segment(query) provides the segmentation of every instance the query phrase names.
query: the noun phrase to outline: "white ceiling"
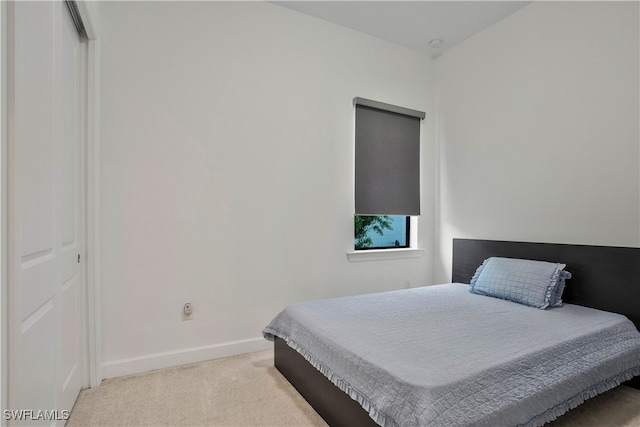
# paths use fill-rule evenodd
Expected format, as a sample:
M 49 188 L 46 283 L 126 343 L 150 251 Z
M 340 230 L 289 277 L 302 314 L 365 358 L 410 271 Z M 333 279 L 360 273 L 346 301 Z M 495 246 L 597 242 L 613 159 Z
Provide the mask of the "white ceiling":
M 332 22 L 425 53 L 434 57 L 472 35 L 494 24 L 505 17 L 528 5 L 531 1 L 517 0 L 519 1 L 273 1 L 272 3 Z M 440 39 L 444 42 L 440 48 L 429 47 L 429 42 L 434 39 Z

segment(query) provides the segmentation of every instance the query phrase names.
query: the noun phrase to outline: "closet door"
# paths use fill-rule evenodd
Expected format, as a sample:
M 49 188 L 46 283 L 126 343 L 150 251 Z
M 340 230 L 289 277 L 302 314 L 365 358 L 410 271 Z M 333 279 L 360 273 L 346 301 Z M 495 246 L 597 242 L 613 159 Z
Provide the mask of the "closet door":
M 80 390 L 82 373 L 81 328 L 82 299 L 84 282 L 81 265 L 82 244 L 81 233 L 80 160 L 81 120 L 80 39 L 64 2 L 14 2 L 14 56 L 13 67 L 14 136 L 10 146 L 11 176 L 9 209 L 14 215 L 9 218 L 10 240 L 10 273 L 9 288 L 11 299 L 9 362 L 10 381 L 9 400 L 10 410 L 61 411 L 43 417 L 35 424 L 51 425 L 53 420 L 59 425 L 64 424 L 64 410 L 70 410 Z M 25 424 L 34 424 L 27 412 Z

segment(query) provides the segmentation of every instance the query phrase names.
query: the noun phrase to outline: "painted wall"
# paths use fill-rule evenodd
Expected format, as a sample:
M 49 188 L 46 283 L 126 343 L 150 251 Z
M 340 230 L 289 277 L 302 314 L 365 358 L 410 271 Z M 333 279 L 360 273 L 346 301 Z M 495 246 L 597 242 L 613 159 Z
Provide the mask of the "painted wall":
M 634 246 L 640 246 L 639 30 L 637 2 L 536 2 L 446 52 L 437 61 L 437 136 L 439 156 L 439 207 L 436 224 L 439 246 L 436 252 L 434 280 L 440 282 L 450 281 L 451 238 L 462 237 L 563 243 Z
M 96 4 L 101 43 L 100 240 L 101 336 L 103 376 L 107 377 L 264 348 L 269 344 L 261 338 L 261 330 L 284 306 L 294 301 L 403 288 L 408 278 L 414 286 L 432 283 L 435 142 L 434 61 L 422 54 L 264 2 L 103 2 Z M 426 249 L 422 258 L 350 263 L 345 254 L 353 248 L 353 148 L 354 114 L 352 100 L 356 95 L 427 112 L 422 129 L 423 214 L 419 221 L 419 246 Z M 184 302 L 194 303 L 193 320 L 183 320 L 181 313 Z

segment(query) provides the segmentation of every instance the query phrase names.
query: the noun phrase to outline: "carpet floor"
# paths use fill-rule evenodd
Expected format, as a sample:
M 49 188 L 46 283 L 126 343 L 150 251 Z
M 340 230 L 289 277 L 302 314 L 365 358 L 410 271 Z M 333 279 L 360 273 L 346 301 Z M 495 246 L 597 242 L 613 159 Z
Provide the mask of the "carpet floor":
M 264 351 L 105 380 L 100 387 L 81 391 L 66 427 L 122 426 L 327 426 L 323 420 L 273 366 L 273 351 Z M 591 399 L 548 425 L 552 427 L 640 427 L 640 390 L 622 386 Z

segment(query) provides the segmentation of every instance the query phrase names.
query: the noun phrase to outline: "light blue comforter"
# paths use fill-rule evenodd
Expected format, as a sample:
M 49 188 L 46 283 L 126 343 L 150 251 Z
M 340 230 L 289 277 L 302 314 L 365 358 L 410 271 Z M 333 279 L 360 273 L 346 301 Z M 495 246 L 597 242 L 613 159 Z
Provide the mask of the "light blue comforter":
M 620 315 L 568 304 L 558 308 L 542 310 L 499 299 L 471 294 L 465 284 L 448 284 L 413 289 L 298 303 L 285 308 L 262 332 L 267 339 L 282 338 L 336 385 L 359 403 L 377 423 L 383 426 L 540 426 L 595 395 L 614 387 L 640 373 L 640 334 L 627 318 Z

